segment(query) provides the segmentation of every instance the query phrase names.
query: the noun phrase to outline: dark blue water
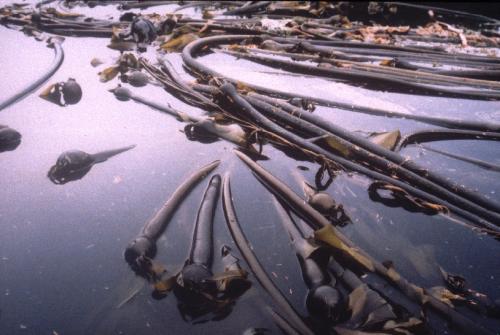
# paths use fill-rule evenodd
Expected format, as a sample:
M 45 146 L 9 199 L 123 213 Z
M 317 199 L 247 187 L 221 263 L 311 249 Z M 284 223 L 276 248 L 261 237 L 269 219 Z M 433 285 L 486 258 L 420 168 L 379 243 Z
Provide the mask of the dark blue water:
M 222 160 L 217 173 L 230 172 L 236 210 L 241 224 L 257 255 L 275 282 L 299 312 L 305 316 L 304 299 L 306 290 L 301 278 L 297 261 L 275 212 L 271 196 L 232 152 L 234 145 L 224 141 L 208 144 L 189 141 L 183 133 L 184 124 L 169 116 L 134 102 L 119 102 L 107 90 L 117 85 L 118 79 L 102 84 L 96 73 L 117 60 L 118 52 L 106 48 L 108 39 L 84 38 L 67 38 L 63 45 L 66 60 L 48 83 L 74 78 L 82 85 L 83 97 L 79 104 L 62 108 L 39 98 L 40 89 L 18 103 L 0 112 L 0 122 L 18 130 L 23 136 L 21 145 L 14 151 L 0 153 L 0 334 L 89 334 L 242 333 L 250 327 L 262 327 L 279 332 L 263 306 L 273 304 L 251 274 L 253 288 L 237 301 L 231 314 L 221 321 L 187 322 L 181 318 L 174 295 L 160 301 L 152 299 L 150 286 L 132 273 L 123 259 L 123 249 L 175 189 L 192 171 L 216 159 Z M 372 202 L 366 190 L 371 180 L 359 175 L 343 173 L 337 177 L 328 190 L 345 209 L 354 222 L 343 229 L 357 244 L 379 260 L 392 260 L 399 272 L 417 284 L 426 287 L 442 285 L 438 266 L 465 277 L 472 288 L 496 298 L 500 296 L 500 242 L 476 233 L 445 216 L 426 216 Z M 205 57 L 204 62 L 226 75 L 275 88 L 414 113 L 500 121 L 499 102 L 452 99 L 377 92 L 324 80 L 287 76 L 272 69 L 227 56 L 213 54 Z M 42 43 L 2 26 L 0 56 L 3 74 L 0 84 L 0 97 L 8 96 L 38 75 L 51 61 L 53 52 Z M 196 214 L 206 181 L 197 187 L 179 209 L 160 241 L 158 258 L 173 273 L 179 270 L 187 256 Z M 500 199 L 499 173 L 490 172 L 410 145 L 402 153 L 495 199 Z M 91 153 L 136 144 L 135 148 L 94 167 L 83 179 L 62 185 L 53 185 L 47 177 L 47 172 L 62 151 L 78 149 Z M 429 126 L 416 122 L 368 116 L 329 108 L 319 108 L 315 112 L 351 130 L 378 131 L 399 129 L 404 133 Z M 309 162 L 296 161 L 268 144 L 263 152 L 272 159 L 261 164 L 302 195 L 297 172 L 312 184 L 318 165 Z M 455 141 L 432 144 L 441 149 L 499 163 L 500 147 L 496 142 Z M 200 115 L 204 112 L 185 104 L 156 86 L 150 85 L 133 91 L 152 100 L 170 105 L 184 111 Z M 215 273 L 222 270 L 218 257 L 220 246 L 228 244 L 239 254 L 229 234 L 219 203 L 214 227 Z M 182 71 L 180 55 L 167 55 L 178 70 Z M 108 63 L 94 69 L 89 63 L 95 56 Z M 118 309 L 121 302 L 140 288 L 139 294 Z M 99 15 L 100 7 L 85 13 Z M 309 171 L 298 170 L 299 165 L 307 167 Z

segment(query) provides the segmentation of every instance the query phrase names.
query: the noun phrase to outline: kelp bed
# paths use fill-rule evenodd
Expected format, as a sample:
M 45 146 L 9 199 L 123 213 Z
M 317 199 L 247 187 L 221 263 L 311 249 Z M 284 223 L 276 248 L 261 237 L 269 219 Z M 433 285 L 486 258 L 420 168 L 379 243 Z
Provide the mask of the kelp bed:
M 0 102 L 0 141 L 4 185 L 12 178 L 22 185 L 1 190 L 6 201 L 0 215 L 9 227 L 4 237 L 5 296 L 0 302 L 0 327 L 9 333 L 100 334 L 186 332 L 321 334 L 426 334 L 434 333 L 495 334 L 500 328 L 499 273 L 500 204 L 498 197 L 500 118 L 497 111 L 500 94 L 499 20 L 474 12 L 407 3 L 226 1 L 222 2 L 120 1 L 42 1 L 34 4 L 14 3 L 0 7 L 0 22 L 7 28 L 19 31 L 54 50 L 53 62 L 39 75 Z M 69 150 L 68 143 L 79 145 L 94 126 L 106 135 L 86 140 L 93 153 L 65 150 L 46 174 L 58 191 L 41 186 L 46 176 L 31 177 L 39 197 L 22 197 L 32 186 L 7 171 L 17 152 L 47 163 L 53 159 L 52 145 Z M 56 301 L 63 307 L 75 295 L 71 309 L 46 303 L 30 291 L 46 289 L 46 272 L 53 272 L 64 296 Z M 89 172 L 96 163 L 119 170 L 110 183 L 93 182 L 107 194 L 95 195 Z M 74 231 L 97 241 L 84 247 L 109 260 L 96 261 L 71 250 L 82 240 Z M 84 281 L 94 281 L 115 289 L 112 299 L 91 286 L 92 297 L 86 297 Z M 141 149 L 122 140 L 156 143 L 141 152 L 141 163 L 122 160 Z M 39 280 L 21 270 L 23 263 L 38 269 Z M 53 227 L 32 228 L 33 221 L 55 222 Z M 55 213 L 37 213 L 33 206 L 50 209 L 63 204 Z M 93 221 L 96 226 L 63 225 L 66 220 L 77 223 Z M 28 291 L 10 294 L 16 281 Z M 112 150 L 101 141 L 123 143 Z M 22 160 L 11 166 L 30 171 Z M 33 302 L 29 308 L 23 304 L 23 294 Z M 28 252 L 16 252 L 25 240 Z M 45 245 L 33 242 L 40 233 Z M 33 112 L 34 105 L 51 113 Z M 30 248 L 42 250 L 35 258 Z M 37 140 L 46 147 L 35 150 Z M 37 259 L 48 255 L 53 262 Z M 192 201 L 202 195 L 201 205 Z M 8 301 L 13 294 L 20 303 Z M 212 175 L 203 194 L 201 188 Z

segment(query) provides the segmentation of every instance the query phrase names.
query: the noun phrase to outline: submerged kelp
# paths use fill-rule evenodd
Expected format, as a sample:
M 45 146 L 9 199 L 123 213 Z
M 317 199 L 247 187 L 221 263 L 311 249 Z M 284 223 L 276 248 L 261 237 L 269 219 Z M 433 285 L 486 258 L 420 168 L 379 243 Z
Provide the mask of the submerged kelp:
M 43 1 L 34 6 L 14 4 L 0 8 L 1 23 L 49 44 L 56 51 L 54 61 L 44 75 L 5 102 L 3 109 L 37 88 L 58 70 L 67 41 L 86 41 L 80 37 L 105 38 L 109 50 L 96 49 L 82 63 L 93 66 L 52 82 L 39 96 L 73 112 L 73 104 L 99 106 L 93 89 L 114 96 L 124 119 L 135 118 L 132 109 L 149 107 L 176 117 L 168 122 L 171 139 L 178 139 L 176 120 L 184 123 L 178 130 L 189 139 L 176 146 L 155 147 L 155 162 L 167 161 L 168 170 L 188 158 L 191 162 L 179 171 L 199 169 L 171 193 L 159 183 L 135 184 L 133 192 L 173 194 L 159 210 L 143 199 L 141 208 L 155 214 L 126 248 L 124 257 L 134 273 L 152 285 L 150 301 L 137 287 L 124 294 L 113 313 L 102 304 L 103 320 L 93 319 L 82 332 L 142 331 L 138 324 L 125 326 L 124 320 L 130 303 L 140 315 L 146 311 L 137 305 L 146 301 L 155 311 L 176 309 L 192 331 L 199 323 L 210 329 L 209 321 L 218 321 L 228 334 L 241 331 L 231 318 L 249 318 L 256 322 L 264 322 L 250 313 L 252 304 L 264 305 L 265 326 L 291 334 L 440 333 L 491 334 L 498 325 L 498 285 L 465 285 L 465 276 L 443 271 L 453 263 L 442 258 L 455 256 L 454 272 L 467 272 L 478 284 L 484 279 L 479 272 L 472 274 L 441 241 L 456 229 L 480 250 L 498 250 L 500 203 L 494 192 L 484 192 L 460 171 L 446 172 L 415 155 L 408 156 L 407 149 L 458 161 L 465 170 L 497 172 L 499 163 L 490 157 L 473 157 L 475 152 L 460 154 L 448 150 L 463 140 L 478 144 L 498 142 L 500 127 L 499 117 L 471 117 L 457 107 L 433 108 L 432 101 L 483 107 L 485 114 L 494 109 L 500 96 L 497 18 L 432 6 L 397 3 L 283 2 L 140 2 Z M 49 171 L 49 179 L 58 185 L 81 179 L 93 165 L 131 147 L 90 155 L 80 151 L 65 152 Z M 229 173 L 212 176 L 199 206 L 197 218 L 191 226 L 196 207 L 188 193 L 219 165 L 219 161 L 198 168 L 212 159 L 232 162 L 218 168 Z M 497 273 L 494 252 L 483 256 L 491 281 Z M 421 237 L 400 228 L 409 223 L 414 230 L 417 222 L 431 230 Z M 269 243 L 271 237 L 255 228 L 267 224 L 285 245 Z M 100 84 L 91 90 L 86 72 L 95 71 Z M 236 156 L 248 166 L 264 187 L 256 186 Z M 255 69 L 272 69 L 277 81 L 258 81 L 269 76 Z M 276 263 L 288 267 L 282 280 L 273 269 Z M 230 241 L 237 245 L 245 264 L 230 250 Z M 180 251 L 191 238 L 187 261 Z M 220 229 L 221 210 L 225 216 L 228 230 Z M 305 294 L 287 292 L 286 285 L 291 285 Z M 496 180 L 490 175 L 480 176 L 477 182 Z M 235 64 L 245 65 L 248 69 L 230 71 Z M 123 166 L 137 166 L 137 161 L 122 161 Z M 217 247 L 221 247 L 221 259 L 212 256 Z M 400 95 L 410 103 L 393 103 Z M 259 329 L 260 324 L 247 324 L 246 329 Z M 113 184 L 120 184 L 123 177 L 113 176 Z M 161 137 L 150 137 L 151 143 L 161 143 Z M 231 191 L 229 179 L 240 186 Z M 135 227 L 145 220 L 130 219 Z M 114 254 L 125 246 L 112 245 Z M 223 151 L 232 144 L 238 152 Z M 326 83 L 332 87 L 324 93 L 321 88 Z M 174 228 L 176 219 L 186 228 Z M 373 122 L 351 123 L 357 118 Z M 410 104 L 418 101 L 420 111 Z M 106 113 L 106 107 L 92 114 Z M 112 81 L 113 87 L 99 86 Z M 153 91 L 160 99 L 150 99 Z

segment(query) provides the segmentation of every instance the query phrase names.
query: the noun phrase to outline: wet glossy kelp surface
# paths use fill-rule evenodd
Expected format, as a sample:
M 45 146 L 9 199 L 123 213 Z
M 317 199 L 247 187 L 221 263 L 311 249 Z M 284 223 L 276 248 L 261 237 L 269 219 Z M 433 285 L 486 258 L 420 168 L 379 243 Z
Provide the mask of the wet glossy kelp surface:
M 116 64 L 121 52 L 108 48 L 111 36 L 99 37 L 64 36 L 64 61 L 50 79 L 23 99 L 0 111 L 0 123 L 18 131 L 23 136 L 18 146 L 0 154 L 0 334 L 110 334 L 221 333 L 226 334 L 287 333 L 286 327 L 278 326 L 266 306 L 283 313 L 259 282 L 241 255 L 228 229 L 220 199 L 216 206 L 213 231 L 214 274 L 223 272 L 220 254 L 223 245 L 228 245 L 248 272 L 252 287 L 231 304 L 225 313 L 210 313 L 193 319 L 179 310 L 177 296 L 171 293 L 162 299 L 154 299 L 152 283 L 132 272 L 123 255 L 125 248 L 180 184 L 195 170 L 215 160 L 222 161 L 213 173 L 230 174 L 234 206 L 241 226 L 254 252 L 270 278 L 306 323 L 318 332 L 324 331 L 306 309 L 305 298 L 307 291 L 294 250 L 280 220 L 272 195 L 233 152 L 237 145 L 224 140 L 212 141 L 188 139 L 185 132 L 185 122 L 136 101 L 119 101 L 109 90 L 121 85 L 137 95 L 196 117 L 207 116 L 207 111 L 182 101 L 179 95 L 168 93 L 150 76 L 151 83 L 141 88 L 120 81 L 118 76 L 103 83 L 98 73 Z M 392 266 L 410 282 L 427 289 L 445 285 L 440 268 L 466 278 L 467 287 L 486 295 L 493 301 L 500 298 L 500 244 L 492 235 L 471 226 L 469 220 L 445 211 L 429 213 L 402 200 L 396 204 L 376 200 L 368 190 L 374 179 L 348 170 L 338 172 L 326 190 L 349 218 L 349 223 L 336 227 L 376 260 Z M 215 50 L 199 55 L 198 61 L 225 76 L 244 82 L 241 92 L 252 91 L 247 85 L 258 85 L 294 94 L 417 115 L 500 123 L 500 103 L 494 99 L 479 99 L 473 96 L 446 96 L 369 86 L 349 81 L 288 72 Z M 425 167 L 498 203 L 500 191 L 498 172 L 441 154 L 432 149 L 500 165 L 500 147 L 497 141 L 461 139 L 407 145 L 399 152 Z M 0 27 L 2 43 L 0 56 L 3 72 L 0 88 L 2 100 L 14 94 L 38 77 L 53 61 L 55 51 L 11 23 Z M 188 256 L 196 217 L 209 178 L 205 178 L 183 201 L 157 243 L 158 252 L 155 258 L 173 275 L 179 272 Z M 262 153 L 270 159 L 256 161 L 304 198 L 302 179 L 313 185 L 321 164 L 271 138 L 271 143 L 264 144 Z M 313 113 L 350 131 L 366 136 L 370 133 L 400 130 L 402 137 L 421 129 L 436 129 L 440 127 L 412 120 L 362 114 L 338 108 L 317 105 Z M 94 166 L 79 178 L 55 185 L 47 175 L 61 153 L 77 149 L 92 154 L 132 145 L 136 146 Z M 90 8 L 82 3 L 69 10 L 63 3 L 55 2 L 47 6 L 99 19 L 116 21 L 124 12 L 167 14 L 180 6 L 172 4 L 141 9 L 120 9 L 118 4 Z M 51 84 L 65 81 L 73 77 L 81 87 L 83 93 L 80 102 L 62 107 L 38 96 Z M 499 319 L 474 312 L 456 297 L 440 296 L 477 324 L 493 331 L 500 329 Z M 183 79 L 192 82 L 195 78 L 186 72 L 180 53 L 166 47 L 158 54 L 170 62 Z M 447 328 L 445 319 L 428 313 L 429 332 L 461 333 L 459 328 Z M 203 13 L 195 7 L 177 11 L 196 20 L 213 13 L 217 19 L 227 7 Z M 155 65 L 159 43 L 155 42 L 142 53 L 137 53 L 135 43 L 131 52 Z M 498 49 L 469 46 L 467 50 L 496 57 Z M 312 235 L 312 229 L 295 217 L 305 234 Z M 339 289 L 345 301 L 350 293 L 346 288 Z M 358 268 L 354 267 L 363 280 L 371 281 Z M 96 58 L 104 63 L 95 67 L 90 62 Z M 363 331 L 383 332 L 381 328 L 374 327 Z M 262 21 L 272 30 L 271 18 Z M 204 25 L 192 30 L 197 34 Z M 377 291 L 384 297 L 384 288 Z

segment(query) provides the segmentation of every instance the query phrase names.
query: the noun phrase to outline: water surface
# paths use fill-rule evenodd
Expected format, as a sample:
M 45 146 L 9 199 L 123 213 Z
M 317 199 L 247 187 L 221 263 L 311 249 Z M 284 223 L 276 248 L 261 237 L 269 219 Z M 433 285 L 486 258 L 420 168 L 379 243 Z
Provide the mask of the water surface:
M 21 101 L 0 112 L 0 124 L 6 124 L 22 133 L 22 143 L 16 150 L 0 154 L 0 334 L 90 334 L 241 333 L 250 327 L 267 328 L 273 333 L 280 333 L 263 307 L 272 303 L 252 275 L 253 287 L 236 304 L 232 313 L 222 321 L 187 322 L 180 317 L 173 294 L 160 302 L 150 296 L 151 288 L 146 284 L 135 298 L 121 307 L 116 307 L 134 290 L 143 286 L 143 281 L 132 273 L 123 259 L 123 250 L 127 244 L 190 172 L 216 159 L 222 160 L 217 173 L 230 172 L 236 210 L 241 224 L 257 255 L 271 276 L 300 314 L 307 314 L 303 305 L 306 290 L 301 278 L 296 258 L 277 218 L 271 196 L 232 152 L 234 145 L 223 141 L 207 144 L 189 141 L 183 133 L 184 124 L 169 116 L 136 103 L 117 101 L 108 89 L 116 87 L 118 79 L 102 84 L 97 73 L 105 67 L 93 68 L 89 61 L 96 56 L 111 64 L 120 54 L 107 48 L 108 39 L 69 37 L 63 44 L 66 59 L 49 83 L 75 78 L 82 85 L 83 97 L 80 103 L 62 108 L 39 98 L 40 89 Z M 366 190 L 371 180 L 357 174 L 341 173 L 328 190 L 345 209 L 354 222 L 342 230 L 377 260 L 391 260 L 402 274 L 419 285 L 426 287 L 442 285 L 437 266 L 466 277 L 472 288 L 498 299 L 500 291 L 500 244 L 488 236 L 480 235 L 444 216 L 431 216 L 388 207 L 371 201 Z M 321 79 L 298 78 L 270 68 L 219 54 L 209 54 L 202 61 L 221 73 L 257 84 L 283 90 L 421 114 L 500 121 L 499 102 L 417 96 L 376 91 Z M 0 56 L 4 76 L 0 83 L 0 97 L 8 96 L 37 76 L 52 60 L 53 52 L 42 43 L 2 26 Z M 194 190 L 179 209 L 160 241 L 158 258 L 173 272 L 179 270 L 187 256 L 196 212 L 208 179 Z M 485 171 L 410 145 L 403 152 L 423 165 L 436 170 L 497 200 L 500 196 L 499 173 Z M 53 185 L 47 177 L 47 172 L 62 151 L 78 149 L 91 153 L 131 145 L 138 146 L 94 167 L 83 179 L 62 185 Z M 416 122 L 363 115 L 319 106 L 314 112 L 352 131 L 383 131 L 399 129 L 404 133 L 430 126 Z M 267 144 L 263 152 L 272 159 L 261 164 L 301 195 L 301 186 L 293 175 L 298 172 L 312 183 L 318 166 L 310 162 L 298 161 Z M 500 148 L 494 141 L 451 141 L 431 144 L 438 148 L 498 163 Z M 149 85 L 144 88 L 130 88 L 145 97 L 200 116 L 205 112 L 185 104 L 159 87 Z M 215 272 L 222 270 L 218 256 L 221 245 L 228 244 L 239 254 L 226 228 L 222 207 L 218 204 L 214 228 Z M 112 6 L 85 10 L 87 15 L 117 16 Z M 182 71 L 180 55 L 166 56 Z M 298 165 L 308 167 L 308 171 L 298 170 Z

